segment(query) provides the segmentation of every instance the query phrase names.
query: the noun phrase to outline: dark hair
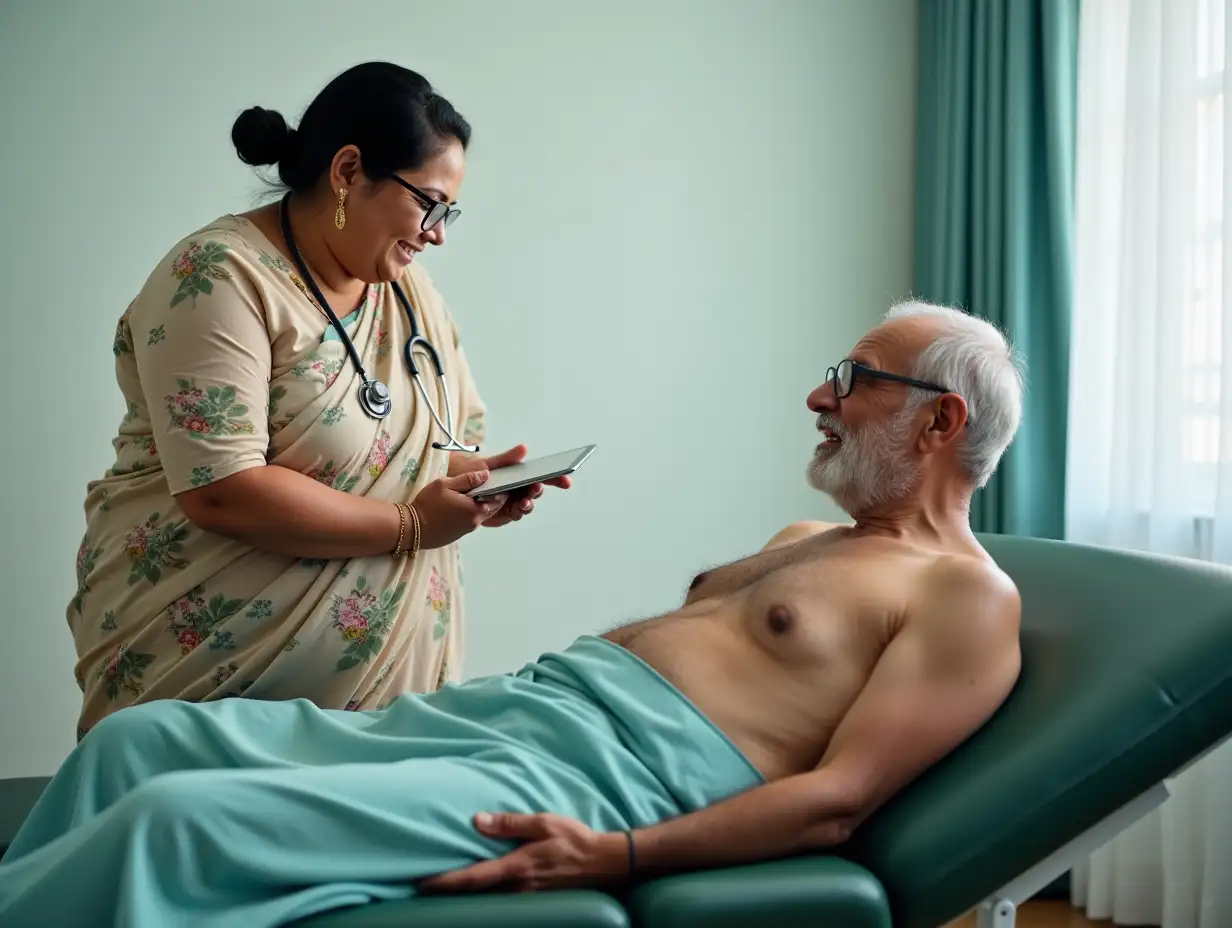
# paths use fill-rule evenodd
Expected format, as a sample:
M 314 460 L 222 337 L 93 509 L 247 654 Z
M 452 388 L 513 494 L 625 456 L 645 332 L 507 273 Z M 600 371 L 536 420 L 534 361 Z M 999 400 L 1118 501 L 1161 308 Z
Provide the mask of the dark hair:
M 372 62 L 354 66 L 333 79 L 308 106 L 297 129 L 291 129 L 280 113 L 255 106 L 241 113 L 233 125 L 231 137 L 241 160 L 250 165 L 277 165 L 281 183 L 295 193 L 305 193 L 315 186 L 340 148 L 351 143 L 360 149 L 364 173 L 376 181 L 395 171 L 416 169 L 453 138 L 467 148 L 472 131 L 468 123 L 420 74 L 390 63 Z

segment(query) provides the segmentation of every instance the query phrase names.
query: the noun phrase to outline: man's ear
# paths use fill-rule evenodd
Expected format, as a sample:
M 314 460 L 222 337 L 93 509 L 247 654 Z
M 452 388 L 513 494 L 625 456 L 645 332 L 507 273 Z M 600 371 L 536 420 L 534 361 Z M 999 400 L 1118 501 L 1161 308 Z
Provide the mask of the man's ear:
M 954 441 L 961 435 L 967 423 L 968 413 L 966 404 L 962 397 L 953 393 L 946 393 L 938 397 L 929 408 L 929 415 L 925 422 L 919 438 L 921 453 L 934 453 Z

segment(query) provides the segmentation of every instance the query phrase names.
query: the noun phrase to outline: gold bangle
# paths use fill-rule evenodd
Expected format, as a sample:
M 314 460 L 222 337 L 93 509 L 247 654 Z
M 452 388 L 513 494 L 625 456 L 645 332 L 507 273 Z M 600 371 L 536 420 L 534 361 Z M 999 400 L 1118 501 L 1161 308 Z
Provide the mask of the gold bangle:
M 408 505 L 412 518 L 413 527 L 412 540 L 412 546 L 410 554 L 411 560 L 417 556 L 420 546 L 421 540 L 421 523 L 416 508 L 412 505 Z
M 406 522 L 404 504 L 400 503 L 395 503 L 399 516 L 399 529 L 397 542 L 393 550 L 393 556 L 398 557 L 402 556 L 403 552 L 403 544 L 405 536 L 405 532 Z

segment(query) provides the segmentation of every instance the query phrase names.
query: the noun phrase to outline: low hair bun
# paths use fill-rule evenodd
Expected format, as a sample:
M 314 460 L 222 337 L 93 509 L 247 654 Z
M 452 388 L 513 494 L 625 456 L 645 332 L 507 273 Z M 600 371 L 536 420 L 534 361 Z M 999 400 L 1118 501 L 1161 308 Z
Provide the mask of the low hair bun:
M 288 156 L 295 136 L 295 130 L 289 128 L 283 116 L 276 111 L 254 106 L 241 113 L 233 125 L 231 137 L 239 158 L 247 164 L 254 166 L 279 164 Z
M 414 171 L 448 145 L 457 142 L 465 152 L 471 137 L 471 126 L 446 99 L 436 94 L 430 82 L 421 74 L 388 62 L 371 61 L 355 65 L 335 77 L 320 91 L 298 119 L 296 129 L 290 129 L 281 114 L 259 107 L 248 108 L 235 120 L 231 136 L 240 160 L 254 167 L 276 165 L 277 183 L 272 176 L 276 171 L 259 171 L 268 186 L 301 196 L 315 190 L 328 176 L 334 159 L 343 146 L 354 145 L 362 154 L 362 168 L 366 178 L 379 183 L 398 170 Z

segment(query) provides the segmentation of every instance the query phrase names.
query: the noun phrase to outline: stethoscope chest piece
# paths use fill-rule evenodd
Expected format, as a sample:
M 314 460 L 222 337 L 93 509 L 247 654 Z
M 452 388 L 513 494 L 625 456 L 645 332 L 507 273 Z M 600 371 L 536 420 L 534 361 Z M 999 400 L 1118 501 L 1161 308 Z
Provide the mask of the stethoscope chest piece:
M 392 401 L 390 392 L 387 386 L 378 379 L 364 382 L 359 392 L 359 402 L 365 413 L 377 419 L 384 419 L 390 415 L 392 408 Z

